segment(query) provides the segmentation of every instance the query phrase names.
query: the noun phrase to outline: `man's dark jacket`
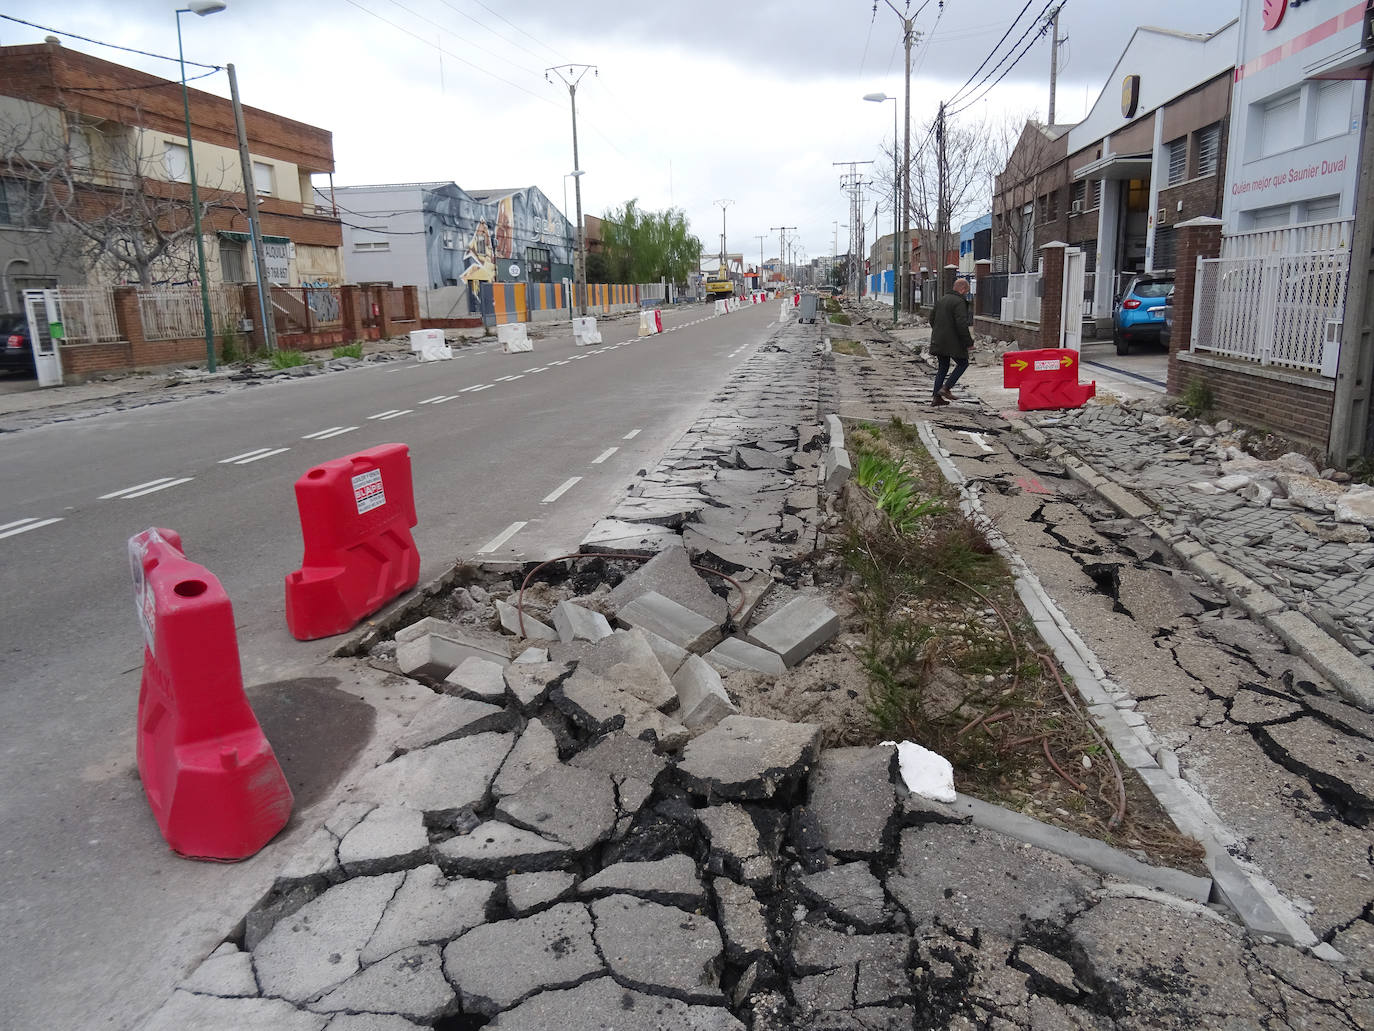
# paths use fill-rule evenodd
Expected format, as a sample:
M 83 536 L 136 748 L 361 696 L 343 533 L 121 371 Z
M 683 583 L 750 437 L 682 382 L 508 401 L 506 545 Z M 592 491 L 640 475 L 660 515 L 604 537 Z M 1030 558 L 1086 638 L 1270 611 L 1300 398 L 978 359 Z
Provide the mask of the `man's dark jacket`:
M 966 359 L 973 342 L 969 326 L 969 304 L 963 295 L 951 291 L 941 296 L 934 307 L 931 317 L 932 331 L 930 349 L 931 355 L 943 355 L 958 359 Z

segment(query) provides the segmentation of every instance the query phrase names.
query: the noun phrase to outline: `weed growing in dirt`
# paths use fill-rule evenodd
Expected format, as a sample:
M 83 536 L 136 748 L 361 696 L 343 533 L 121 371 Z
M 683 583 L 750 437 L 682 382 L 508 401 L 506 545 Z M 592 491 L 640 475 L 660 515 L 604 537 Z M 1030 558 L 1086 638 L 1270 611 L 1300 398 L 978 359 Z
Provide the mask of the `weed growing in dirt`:
M 354 343 L 333 347 L 332 354 L 332 358 L 348 358 L 361 359 L 363 352 L 363 345 L 361 341 L 352 342 Z
M 1206 382 L 1198 378 L 1194 378 L 1188 382 L 1179 397 L 1179 405 L 1193 418 L 1202 418 L 1213 409 L 1215 401 L 1212 391 Z
M 304 355 L 301 351 L 286 349 L 280 349 L 271 355 L 270 364 L 274 369 L 281 370 L 302 366 L 307 363 Z
M 846 326 L 851 325 L 851 318 L 846 314 L 842 312 L 841 313 L 829 315 L 829 322 L 833 324 L 845 325 Z
M 847 339 L 832 340 L 832 352 L 844 355 L 860 357 L 870 357 L 870 352 L 861 342 Z
M 243 360 L 245 356 L 244 352 L 239 346 L 238 338 L 233 329 L 226 325 L 220 329 L 220 361 L 225 364 L 232 364 Z

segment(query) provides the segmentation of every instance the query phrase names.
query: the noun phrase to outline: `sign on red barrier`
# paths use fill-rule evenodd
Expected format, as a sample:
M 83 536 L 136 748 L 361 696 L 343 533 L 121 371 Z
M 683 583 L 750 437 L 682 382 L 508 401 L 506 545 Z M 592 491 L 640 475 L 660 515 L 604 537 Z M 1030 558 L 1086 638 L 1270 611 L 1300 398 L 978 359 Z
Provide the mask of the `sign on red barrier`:
M 130 539 L 128 547 L 138 614 L 146 642 L 138 711 L 137 764 L 147 798 L 161 833 L 174 851 L 192 858 L 239 861 L 256 853 L 286 824 L 292 810 L 292 792 L 244 694 L 231 602 L 218 579 L 205 568 L 185 559 L 179 535 L 170 530 L 151 528 Z
M 1081 407 L 1087 400 L 1095 395 L 1095 381 L 1085 384 L 1078 384 L 1078 352 L 1071 349 L 1048 348 L 1035 350 L 1006 352 L 1003 356 L 1004 388 L 1019 388 L 1018 407 L 1022 411 Z
M 289 574 L 285 580 L 286 618 L 290 632 L 301 641 L 343 633 L 418 582 L 420 560 L 410 530 L 417 523 L 408 446 L 399 443 L 383 445 L 314 467 L 295 483 L 304 543 L 302 568 Z
M 654 309 L 654 318 L 656 330 L 657 333 L 663 333 L 663 327 L 661 313 L 661 309 Z

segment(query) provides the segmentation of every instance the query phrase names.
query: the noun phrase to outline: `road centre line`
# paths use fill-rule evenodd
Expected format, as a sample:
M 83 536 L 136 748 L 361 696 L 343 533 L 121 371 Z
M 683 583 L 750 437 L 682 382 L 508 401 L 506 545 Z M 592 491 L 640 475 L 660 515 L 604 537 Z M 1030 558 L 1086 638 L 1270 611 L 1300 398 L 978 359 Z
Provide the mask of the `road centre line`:
M 267 450 L 241 459 L 233 464 L 245 465 L 283 453 L 291 449 L 285 447 Z
M 537 367 L 526 369 L 524 373 L 534 373 L 538 372 L 545 371 L 547 367 L 541 366 L 542 367 Z
M 523 374 L 518 374 L 514 375 L 509 375 L 497 378 L 494 382 L 512 382 L 521 378 L 523 378 Z
M 540 504 L 550 504 L 556 501 L 583 478 L 579 476 L 574 476 L 567 480 L 551 493 L 541 500 Z
M 549 363 L 553 366 L 564 366 L 570 363 L 566 360 L 560 360 Z
M 40 520 L 34 517 L 0 525 L 0 539 L 2 539 L 24 533 L 62 521 L 62 517 L 49 518 Z
M 265 448 L 258 449 L 244 453 L 219 461 L 219 464 L 228 464 L 237 462 L 241 460 L 262 454 L 271 449 Z
M 459 391 L 460 394 L 470 392 L 479 389 L 480 384 L 475 384 Z
M 358 429 L 358 426 L 349 426 L 347 427 L 333 427 L 328 430 L 318 432 L 313 434 L 307 435 L 301 439 L 324 440 L 339 436 Z
M 406 409 L 404 410 L 389 410 L 367 417 L 370 420 L 387 421 L 406 414 L 412 414 L 414 409 Z
M 98 500 L 120 499 L 127 500 L 141 497 L 154 493 L 191 481 L 195 477 L 171 478 L 165 477 L 159 479 L 119 490 L 99 497 Z
M 638 436 L 642 429 L 636 428 L 627 433 L 622 439 L 627 440 L 631 440 Z
M 399 410 L 391 409 L 390 410 L 386 410 L 367 417 L 370 420 L 374 420 L 395 414 Z
M 440 394 L 417 402 L 418 404 L 423 405 L 435 403 L 445 399 L 447 395 Z
M 617 447 L 611 447 L 604 451 L 596 458 L 592 460 L 591 464 L 600 464 L 604 462 L 620 449 Z
M 477 554 L 487 554 L 495 551 L 500 548 L 506 543 L 526 525 L 528 521 L 518 521 L 513 523 L 482 548 L 478 550 Z
M 472 387 L 470 390 L 463 392 L 478 392 L 492 388 L 493 384 L 483 384 Z

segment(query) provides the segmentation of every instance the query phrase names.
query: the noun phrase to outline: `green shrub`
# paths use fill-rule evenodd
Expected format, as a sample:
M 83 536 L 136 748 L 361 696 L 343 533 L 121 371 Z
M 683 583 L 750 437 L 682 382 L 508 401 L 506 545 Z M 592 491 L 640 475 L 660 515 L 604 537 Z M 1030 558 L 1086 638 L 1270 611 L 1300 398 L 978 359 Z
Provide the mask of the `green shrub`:
M 1187 383 L 1179 398 L 1180 405 L 1194 418 L 1201 418 L 1212 409 L 1214 402 L 1214 395 L 1206 382 L 1198 378 L 1194 378 Z
M 346 358 L 361 359 L 363 354 L 363 344 L 360 340 L 353 343 L 334 347 L 332 353 L 332 358 Z
M 220 361 L 229 364 L 241 361 L 246 357 L 245 353 L 240 349 L 237 335 L 229 326 L 223 326 L 220 331 Z
M 274 369 L 281 370 L 302 366 L 306 364 L 306 358 L 301 351 L 286 349 L 280 349 L 271 356 L 270 363 Z

